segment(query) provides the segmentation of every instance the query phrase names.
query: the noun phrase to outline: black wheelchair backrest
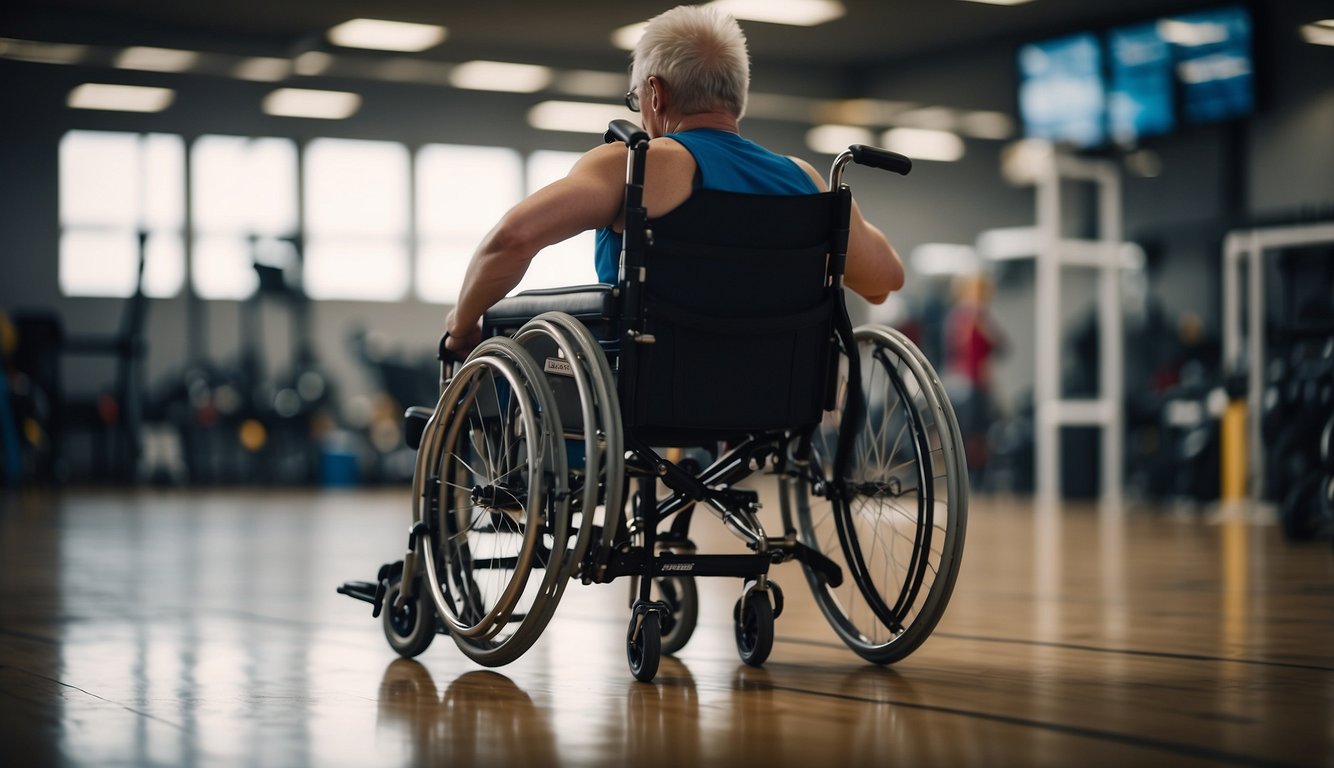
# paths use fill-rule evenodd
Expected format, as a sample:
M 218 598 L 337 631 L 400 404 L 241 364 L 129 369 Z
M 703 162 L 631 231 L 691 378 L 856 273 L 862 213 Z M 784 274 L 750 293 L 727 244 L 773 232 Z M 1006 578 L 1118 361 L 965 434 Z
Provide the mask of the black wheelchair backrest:
M 622 403 L 626 427 L 646 441 L 687 442 L 711 435 L 721 437 L 766 430 L 799 428 L 817 423 L 826 402 L 826 384 L 834 357 L 834 321 L 844 311 L 837 277 L 842 261 L 839 231 L 846 232 L 846 206 L 839 203 L 846 191 L 804 196 L 764 196 L 697 190 L 686 203 L 660 218 L 646 221 L 639 308 L 627 307 L 624 317 L 634 350 L 621 374 Z

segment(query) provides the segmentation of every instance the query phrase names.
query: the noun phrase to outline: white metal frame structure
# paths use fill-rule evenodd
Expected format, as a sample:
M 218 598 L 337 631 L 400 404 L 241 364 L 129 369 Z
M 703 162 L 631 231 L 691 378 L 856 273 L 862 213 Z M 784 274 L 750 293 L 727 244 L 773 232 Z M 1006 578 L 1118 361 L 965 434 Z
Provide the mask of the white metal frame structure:
M 1053 501 L 1059 498 L 1061 471 L 1060 429 L 1064 426 L 1095 426 L 1101 428 L 1101 498 L 1115 503 L 1121 500 L 1124 472 L 1123 441 L 1124 407 L 1123 403 L 1124 337 L 1119 272 L 1138 265 L 1143 257 L 1122 240 L 1121 182 L 1118 167 L 1110 161 L 1079 159 L 1048 150 L 1033 157 L 1033 171 L 1028 179 L 1036 187 L 1036 227 L 995 231 L 996 239 L 985 233 L 978 239 L 978 252 L 988 259 L 1036 258 L 1036 326 L 1035 431 L 1036 487 L 1039 500 Z M 1099 337 L 1099 397 L 1072 399 L 1061 397 L 1060 367 L 1062 270 L 1065 266 L 1096 269 Z M 1066 180 L 1096 184 L 1098 239 L 1064 238 L 1062 231 L 1061 183 Z
M 1246 342 L 1247 390 L 1248 496 L 1257 501 L 1264 492 L 1265 477 L 1261 434 L 1264 375 L 1264 253 L 1278 248 L 1316 245 L 1334 242 L 1334 222 L 1232 231 L 1225 237 L 1222 258 L 1223 284 L 1223 363 L 1225 371 L 1234 372 L 1243 364 L 1243 335 Z M 1239 274 L 1244 263 L 1247 269 L 1246 324 L 1243 332 L 1241 314 L 1241 282 Z

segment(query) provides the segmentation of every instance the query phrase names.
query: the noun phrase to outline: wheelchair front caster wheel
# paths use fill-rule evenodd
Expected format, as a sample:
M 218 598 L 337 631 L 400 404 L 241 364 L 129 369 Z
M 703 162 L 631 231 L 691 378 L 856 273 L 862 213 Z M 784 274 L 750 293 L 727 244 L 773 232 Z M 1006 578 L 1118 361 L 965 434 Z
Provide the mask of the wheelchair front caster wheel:
M 653 577 L 652 598 L 663 603 L 667 610 L 660 618 L 661 635 L 661 654 L 672 655 L 682 650 L 692 636 L 698 623 L 699 600 L 697 587 L 693 575 Z M 630 579 L 630 592 L 633 606 L 634 597 L 639 593 L 639 576 Z
M 414 598 L 406 602 L 402 608 L 395 610 L 394 606 L 401 590 L 401 581 L 395 578 L 386 589 L 381 617 L 384 634 L 391 648 L 404 658 L 413 658 L 425 651 L 436 635 L 436 618 L 434 606 L 423 588 L 417 589 Z
M 734 608 L 734 624 L 736 644 L 741 660 L 750 666 L 759 667 L 766 661 L 772 649 L 774 638 L 774 611 L 767 594 L 761 591 L 751 591 L 738 600 Z
M 657 672 L 661 657 L 661 628 L 660 617 L 656 611 L 649 610 L 642 613 L 642 622 L 636 635 L 635 629 L 636 617 L 632 617 L 627 638 L 627 657 L 630 669 L 635 678 L 642 682 L 651 682 Z

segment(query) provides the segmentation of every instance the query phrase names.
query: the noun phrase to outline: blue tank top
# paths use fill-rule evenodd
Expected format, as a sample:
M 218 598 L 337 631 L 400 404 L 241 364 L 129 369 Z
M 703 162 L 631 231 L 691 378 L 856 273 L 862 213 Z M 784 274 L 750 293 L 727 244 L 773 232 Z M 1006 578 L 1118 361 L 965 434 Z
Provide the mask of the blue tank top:
M 711 129 L 697 129 L 686 132 L 667 134 L 690 152 L 696 163 L 695 187 L 750 194 L 816 194 L 819 190 L 809 175 L 789 158 L 773 152 L 734 133 Z M 595 263 L 599 282 L 616 283 L 623 236 L 609 227 L 596 230 Z

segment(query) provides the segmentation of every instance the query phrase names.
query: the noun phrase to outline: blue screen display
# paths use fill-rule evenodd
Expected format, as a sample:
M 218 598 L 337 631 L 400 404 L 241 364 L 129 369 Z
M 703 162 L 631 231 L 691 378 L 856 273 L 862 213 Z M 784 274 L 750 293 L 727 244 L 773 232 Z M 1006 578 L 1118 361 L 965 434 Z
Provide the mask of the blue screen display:
M 1031 137 L 1042 138 L 1083 148 L 1102 144 L 1106 139 L 1105 91 L 1102 73 L 1102 48 L 1097 36 L 1087 33 L 1024 45 L 1018 55 L 1020 78 L 1019 107 L 1026 134 Z
M 1249 114 L 1254 109 L 1254 82 L 1251 51 L 1251 29 L 1249 15 L 1243 7 L 1230 7 L 1163 19 L 1157 25 L 1160 33 L 1171 46 L 1177 79 L 1181 85 L 1182 116 L 1187 122 L 1199 124 L 1224 120 Z
M 1143 137 L 1170 133 L 1175 129 L 1173 68 L 1169 44 L 1158 34 L 1158 25 L 1153 22 L 1136 26 L 1114 30 L 1109 35 L 1110 83 L 1108 97 L 1109 132 L 1113 140 L 1121 144 L 1130 144 Z
M 1023 45 L 1019 51 L 1019 109 L 1025 135 L 1088 149 L 1113 142 L 1127 147 L 1146 137 L 1170 134 L 1182 124 L 1198 125 L 1251 115 L 1255 108 L 1251 18 L 1246 8 L 1238 5 L 1160 18 L 1099 33 L 1089 32 Z

